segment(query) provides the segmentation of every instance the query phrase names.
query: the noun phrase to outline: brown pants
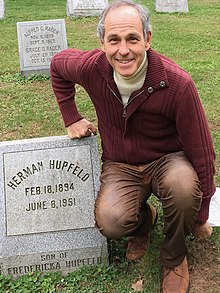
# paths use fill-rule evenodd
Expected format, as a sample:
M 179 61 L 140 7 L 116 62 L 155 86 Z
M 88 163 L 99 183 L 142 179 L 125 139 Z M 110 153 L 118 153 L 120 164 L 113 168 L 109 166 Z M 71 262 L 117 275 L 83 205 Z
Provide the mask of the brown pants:
M 160 258 L 163 265 L 167 267 L 174 267 L 180 264 L 186 255 L 187 251 L 185 243 L 185 237 L 190 234 L 200 208 L 202 192 L 200 190 L 200 183 L 196 173 L 189 161 L 182 152 L 176 152 L 165 156 L 151 163 L 137 166 L 109 161 L 104 162 L 102 168 L 102 173 L 100 177 L 101 184 L 99 193 L 96 200 L 95 209 L 95 215 L 96 225 L 104 236 L 110 239 L 119 239 L 125 236 L 133 236 L 146 234 L 152 228 L 152 219 L 150 209 L 146 203 L 152 193 L 158 197 L 162 204 L 164 219 L 164 226 L 163 230 L 165 237 L 160 253 Z

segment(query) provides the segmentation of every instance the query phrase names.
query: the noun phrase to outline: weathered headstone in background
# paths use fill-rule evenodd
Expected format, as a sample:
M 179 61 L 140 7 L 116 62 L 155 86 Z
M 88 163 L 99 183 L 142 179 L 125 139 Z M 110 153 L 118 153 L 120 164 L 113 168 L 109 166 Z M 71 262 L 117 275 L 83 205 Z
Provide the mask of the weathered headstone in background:
M 51 57 L 60 51 L 67 48 L 67 44 L 65 23 L 65 19 L 59 19 L 55 20 L 48 20 L 25 22 L 17 22 L 17 28 L 19 51 L 20 69 L 22 74 L 26 76 L 33 74 L 49 74 L 49 70 Z
M 83 265 L 103 264 L 107 258 L 107 244 L 105 239 L 94 226 L 94 204 L 99 186 L 99 176 L 100 172 L 96 136 L 77 140 L 71 140 L 65 137 L 56 137 L 40 138 L 0 143 L 0 261 L 2 274 L 16 277 L 32 271 L 60 271 L 64 274 L 74 270 Z
M 96 16 L 100 15 L 103 9 L 108 5 L 108 1 L 106 0 L 67 0 L 67 6 L 66 10 L 67 16 L 91 16 Z
M 188 1 L 186 0 L 155 0 L 155 10 L 158 12 L 168 12 L 166 13 L 180 12 L 187 13 L 188 11 Z
M 0 19 L 3 19 L 5 17 L 5 13 L 4 0 L 0 0 Z

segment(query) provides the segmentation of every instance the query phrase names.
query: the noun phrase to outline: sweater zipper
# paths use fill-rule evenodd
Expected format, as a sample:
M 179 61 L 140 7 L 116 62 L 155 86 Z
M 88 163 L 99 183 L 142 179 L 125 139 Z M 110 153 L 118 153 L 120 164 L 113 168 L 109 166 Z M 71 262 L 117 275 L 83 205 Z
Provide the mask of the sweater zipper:
M 136 95 L 129 101 L 128 102 L 126 106 L 124 106 L 123 113 L 123 117 L 126 118 L 126 116 L 127 106 L 138 96 L 140 95 L 145 91 L 143 90 Z
M 143 90 L 133 97 L 127 104 L 127 105 L 124 106 L 123 102 L 121 100 L 110 87 L 109 84 L 108 86 L 110 90 L 117 99 L 123 106 L 123 112 L 122 116 L 125 118 L 126 118 L 127 106 L 138 96 L 140 95 L 145 91 Z

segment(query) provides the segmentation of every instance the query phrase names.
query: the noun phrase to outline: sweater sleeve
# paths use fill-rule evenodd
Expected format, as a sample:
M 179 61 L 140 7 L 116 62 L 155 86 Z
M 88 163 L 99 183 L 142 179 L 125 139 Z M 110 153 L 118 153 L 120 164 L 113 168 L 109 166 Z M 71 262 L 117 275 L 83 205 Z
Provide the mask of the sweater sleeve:
M 198 220 L 204 222 L 208 219 L 209 213 L 209 206 L 211 198 L 215 191 L 214 179 L 215 169 L 214 165 L 215 157 L 213 143 L 208 123 L 199 95 L 192 79 L 191 80 L 190 76 L 179 99 L 179 102 L 176 110 L 176 125 L 180 141 L 183 147 L 184 152 L 194 167 L 201 183 L 201 188 L 203 195 L 201 206 L 197 219 Z
M 65 127 L 66 127 L 75 122 L 83 118 L 79 112 L 78 113 L 77 107 L 75 101 L 75 84 L 78 83 L 80 84 L 80 81 L 78 72 L 80 71 L 79 60 L 79 54 L 77 51 L 74 55 L 74 50 L 70 49 L 67 49 L 62 51 L 57 54 L 52 58 L 50 66 L 50 70 L 51 82 L 52 88 L 56 97 L 59 108 L 62 115 Z

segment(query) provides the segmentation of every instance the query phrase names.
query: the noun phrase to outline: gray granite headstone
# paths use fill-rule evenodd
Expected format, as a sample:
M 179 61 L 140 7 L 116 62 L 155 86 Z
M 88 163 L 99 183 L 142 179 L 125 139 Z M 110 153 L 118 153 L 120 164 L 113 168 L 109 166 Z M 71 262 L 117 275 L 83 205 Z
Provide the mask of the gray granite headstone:
M 67 0 L 67 6 L 66 10 L 67 16 L 91 16 L 96 16 L 100 15 L 103 9 L 108 5 L 108 1 L 106 0 Z
M 99 187 L 99 175 L 100 171 L 98 155 L 97 140 L 95 136 L 81 139 L 71 140 L 63 136 L 56 137 L 38 138 L 0 143 L 0 266 L 2 274 L 16 277 L 34 271 L 46 272 L 51 271 L 60 271 L 65 274 L 76 269 L 82 265 L 107 264 L 107 241 L 94 226 L 94 203 Z
M 53 55 L 62 50 L 67 48 L 67 43 L 65 23 L 65 19 L 58 19 L 56 20 L 48 20 L 25 22 L 18 22 L 17 25 L 18 42 L 19 50 L 20 70 L 23 75 L 27 76 L 33 74 L 49 74 L 50 61 Z
M 188 1 L 186 0 L 155 0 L 155 10 L 158 12 L 168 12 L 166 13 L 180 12 L 187 13 L 188 11 Z
M 0 0 L 0 19 L 3 19 L 5 17 L 5 13 L 4 0 Z

